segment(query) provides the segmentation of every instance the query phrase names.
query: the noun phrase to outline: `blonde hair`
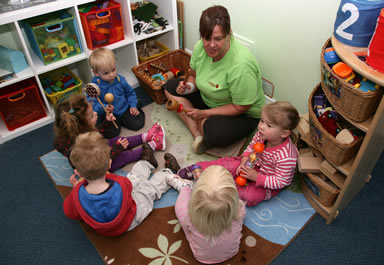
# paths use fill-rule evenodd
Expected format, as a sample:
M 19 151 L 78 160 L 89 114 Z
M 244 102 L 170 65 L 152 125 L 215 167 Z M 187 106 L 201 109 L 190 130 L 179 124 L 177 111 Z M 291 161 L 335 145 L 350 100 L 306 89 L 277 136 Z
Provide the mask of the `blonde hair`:
M 106 69 L 111 69 L 115 67 L 117 62 L 116 57 L 113 51 L 107 48 L 102 47 L 104 48 L 98 48 L 93 51 L 89 57 L 89 63 L 91 68 L 94 73 L 100 73 L 98 72 L 103 71 Z
M 276 101 L 271 103 L 264 105 L 262 111 L 271 122 L 280 126 L 282 129 L 291 131 L 291 136 L 290 134 L 291 139 L 295 142 L 297 137 L 292 131 L 296 128 L 300 120 L 300 116 L 296 108 L 290 103 L 286 101 Z
M 75 143 L 73 147 L 70 155 L 70 159 L 74 167 L 79 173 L 83 177 L 88 180 L 95 180 L 101 178 L 105 175 L 109 168 L 110 164 L 110 147 L 107 140 L 98 132 L 88 132 L 79 135 L 76 139 Z
M 240 208 L 239 195 L 232 175 L 228 170 L 221 166 L 214 165 L 205 169 L 202 173 L 193 189 L 190 201 L 189 200 L 188 211 L 191 222 L 198 231 L 205 236 L 213 243 L 215 242 L 215 238 L 222 234 L 226 230 L 231 231 L 232 225 L 232 221 L 239 218 Z

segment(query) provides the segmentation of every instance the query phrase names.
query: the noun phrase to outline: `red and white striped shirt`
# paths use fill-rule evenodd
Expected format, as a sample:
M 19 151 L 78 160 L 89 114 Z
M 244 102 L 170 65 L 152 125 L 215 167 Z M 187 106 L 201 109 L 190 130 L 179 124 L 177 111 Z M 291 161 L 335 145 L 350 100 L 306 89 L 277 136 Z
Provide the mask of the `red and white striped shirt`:
M 281 144 L 274 147 L 266 147 L 264 151 L 257 155 L 256 168 L 258 175 L 256 183 L 256 186 L 261 186 L 268 189 L 281 189 L 291 184 L 296 170 L 296 164 L 298 156 L 298 150 L 289 137 Z M 253 145 L 256 143 L 264 143 L 264 140 L 260 138 L 260 134 L 258 131 L 242 155 L 247 157 L 253 150 Z

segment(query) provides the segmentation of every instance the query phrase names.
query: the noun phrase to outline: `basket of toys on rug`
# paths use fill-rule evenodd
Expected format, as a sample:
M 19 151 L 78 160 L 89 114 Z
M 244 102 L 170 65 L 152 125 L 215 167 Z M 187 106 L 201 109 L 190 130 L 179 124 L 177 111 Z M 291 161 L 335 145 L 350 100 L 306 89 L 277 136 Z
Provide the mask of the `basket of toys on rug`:
M 180 49 L 173 51 L 169 52 L 157 58 L 143 63 L 136 66 L 132 68 L 133 73 L 135 74 L 138 79 L 140 85 L 146 93 L 150 95 L 157 104 L 163 104 L 167 101 L 163 90 L 162 86 L 167 80 L 171 78 L 180 76 L 186 73 L 190 66 L 190 55 L 184 51 Z
M 334 110 L 332 105 L 327 99 L 319 83 L 311 93 L 308 103 L 310 130 L 313 140 L 313 141 L 319 151 L 324 155 L 326 159 L 334 164 L 334 165 L 339 166 L 345 163 L 355 156 L 363 139 L 363 133 L 352 125 Z
M 327 178 L 327 177 L 320 173 L 318 174 L 311 173 L 307 173 L 302 175 L 301 188 L 303 189 L 307 189 L 311 191 L 311 193 L 315 194 L 315 199 L 325 206 L 328 207 L 332 206 L 341 190 Z
M 354 121 L 359 122 L 366 120 L 375 112 L 383 94 L 383 90 L 381 87 L 355 72 L 347 65 L 340 60 L 332 47 L 331 39 L 328 39 L 322 48 L 320 62 L 321 60 L 321 85 L 326 96 L 334 108 L 344 116 Z

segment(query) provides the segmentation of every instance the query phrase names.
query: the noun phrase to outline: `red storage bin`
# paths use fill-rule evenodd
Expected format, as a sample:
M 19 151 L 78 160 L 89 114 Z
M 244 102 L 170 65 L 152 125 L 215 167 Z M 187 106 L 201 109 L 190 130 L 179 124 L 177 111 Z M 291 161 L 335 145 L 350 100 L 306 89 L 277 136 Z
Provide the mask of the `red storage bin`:
M 39 95 L 38 92 L 36 83 L 31 79 L 29 79 L 11 85 L 0 89 L 0 113 L 2 118 L 7 126 L 8 130 L 13 130 L 20 127 L 42 118 L 46 117 L 46 113 Z
M 106 46 L 113 43 L 120 41 L 124 39 L 124 32 L 122 24 L 122 20 L 120 4 L 116 2 L 112 1 L 108 1 L 108 7 L 100 9 L 95 3 L 92 3 L 84 5 L 79 8 L 81 21 L 87 44 L 89 49 L 94 49 L 100 47 Z

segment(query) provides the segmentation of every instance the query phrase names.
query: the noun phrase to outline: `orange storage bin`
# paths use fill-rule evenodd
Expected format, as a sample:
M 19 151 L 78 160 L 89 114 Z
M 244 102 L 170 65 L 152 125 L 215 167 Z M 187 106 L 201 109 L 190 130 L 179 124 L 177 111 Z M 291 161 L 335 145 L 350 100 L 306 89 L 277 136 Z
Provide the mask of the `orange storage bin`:
M 124 39 L 124 32 L 123 28 L 120 4 L 116 2 L 112 1 L 108 1 L 108 7 L 100 9 L 95 3 L 91 3 L 83 5 L 79 8 L 81 21 L 87 44 L 89 49 L 94 49 L 100 47 L 106 46 Z
M 37 89 L 37 86 L 33 79 L 29 79 L 22 81 L 3 88 L 0 91 L 0 113 L 2 118 L 7 126 L 8 130 L 13 130 L 37 120 L 46 117 L 46 113 L 42 102 Z

